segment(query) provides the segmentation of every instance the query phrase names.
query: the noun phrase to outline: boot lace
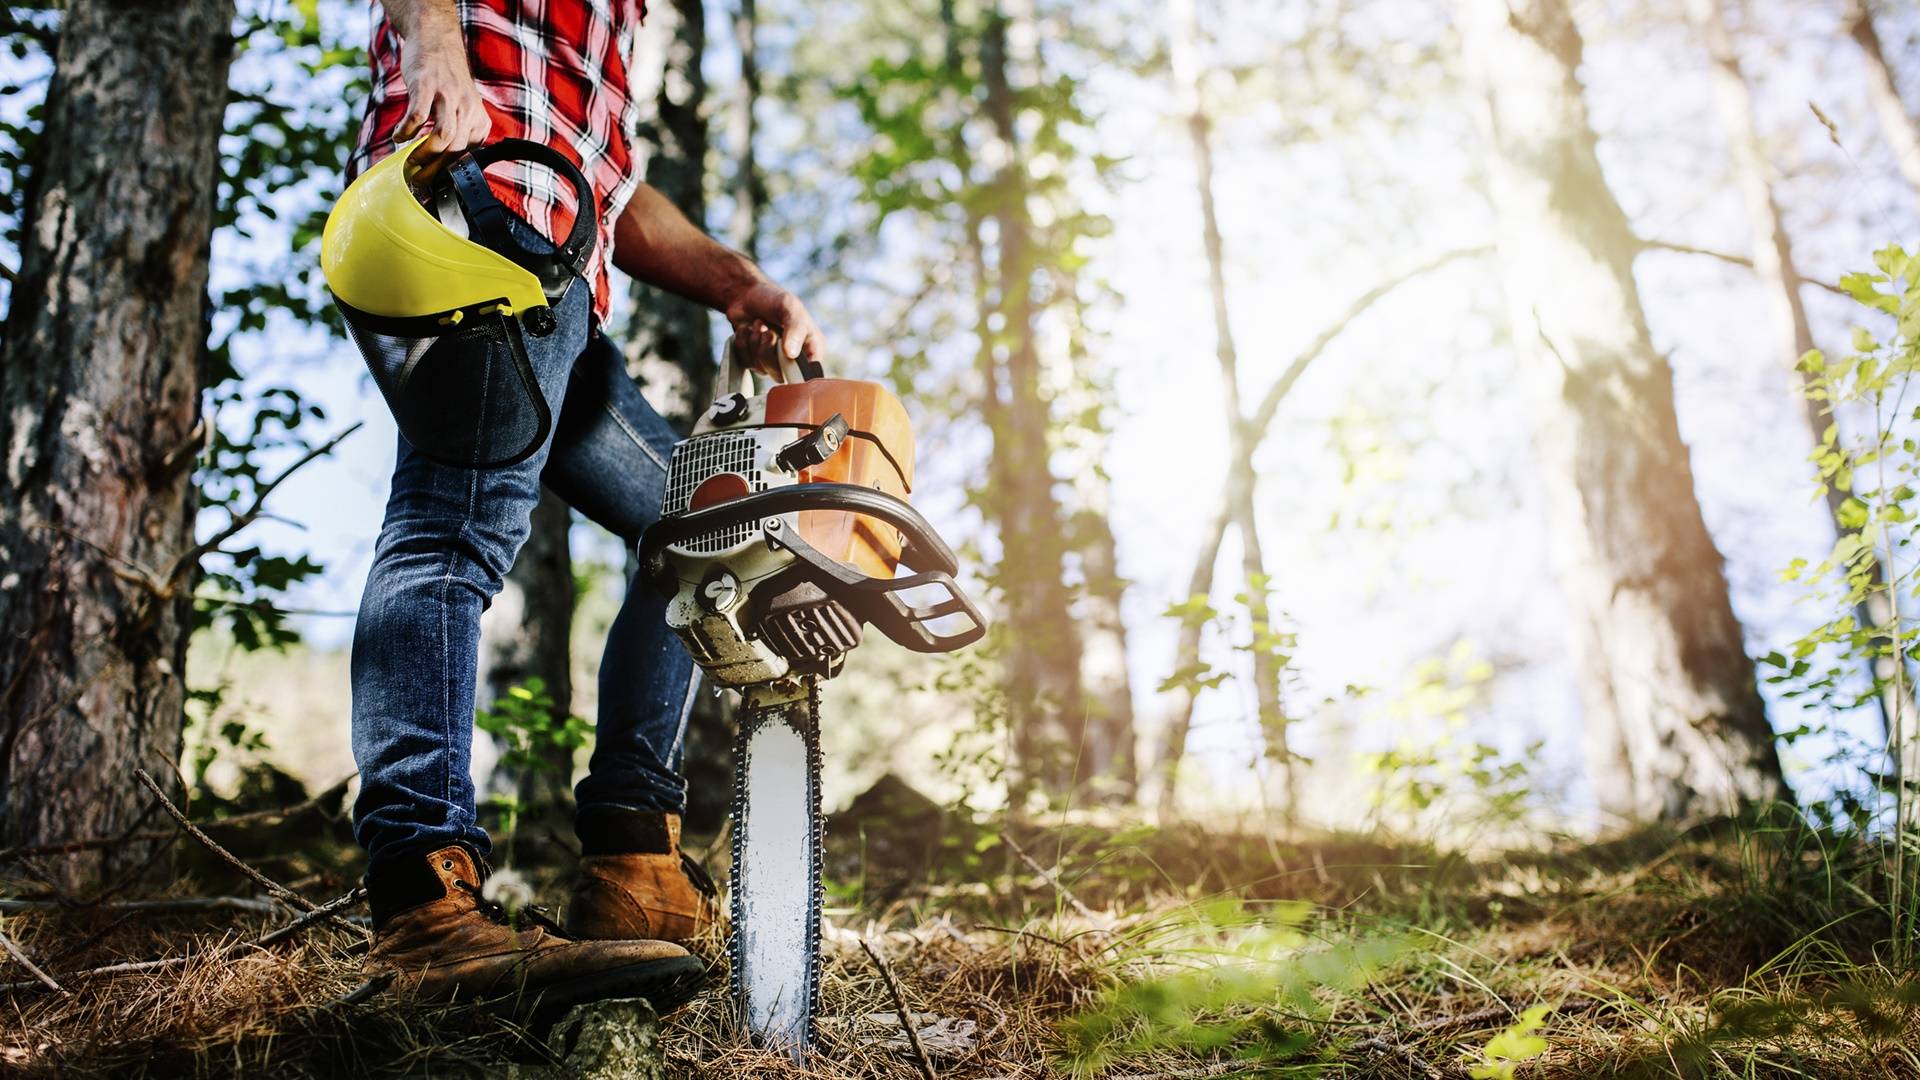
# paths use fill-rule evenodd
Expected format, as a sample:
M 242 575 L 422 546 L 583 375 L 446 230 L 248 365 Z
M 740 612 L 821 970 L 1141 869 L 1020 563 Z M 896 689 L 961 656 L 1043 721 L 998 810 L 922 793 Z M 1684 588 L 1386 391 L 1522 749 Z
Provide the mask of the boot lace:
M 516 930 L 524 930 L 530 925 L 540 928 L 554 936 L 565 937 L 563 929 L 548 913 L 548 909 L 541 905 L 527 905 L 515 911 L 510 911 L 505 905 L 484 896 L 480 887 L 467 881 L 456 879 L 453 884 L 471 895 L 475 901 L 478 912 L 494 923 Z

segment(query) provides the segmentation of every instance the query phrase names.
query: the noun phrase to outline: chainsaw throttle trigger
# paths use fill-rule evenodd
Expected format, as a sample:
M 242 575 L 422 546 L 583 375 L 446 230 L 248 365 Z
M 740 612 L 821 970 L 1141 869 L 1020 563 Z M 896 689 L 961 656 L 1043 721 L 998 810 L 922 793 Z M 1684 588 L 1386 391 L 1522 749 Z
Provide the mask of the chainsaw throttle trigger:
M 789 444 L 777 453 L 776 462 L 784 471 L 795 473 L 820 465 L 829 459 L 839 450 L 850 430 L 849 425 L 842 414 L 836 413 L 820 427 Z

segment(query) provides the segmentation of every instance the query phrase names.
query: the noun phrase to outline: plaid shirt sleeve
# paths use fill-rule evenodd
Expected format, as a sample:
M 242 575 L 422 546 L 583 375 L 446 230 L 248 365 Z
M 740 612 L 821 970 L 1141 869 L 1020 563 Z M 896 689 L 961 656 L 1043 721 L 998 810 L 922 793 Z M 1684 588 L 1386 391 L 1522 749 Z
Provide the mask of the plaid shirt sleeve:
M 640 113 L 630 87 L 630 66 L 637 30 L 645 14 L 645 0 L 457 0 L 473 77 L 494 123 L 491 139 L 522 138 L 546 144 L 574 159 L 592 186 L 599 204 L 598 242 L 585 273 L 594 293 L 596 318 L 606 320 L 610 301 L 609 267 L 615 221 L 640 181 L 633 145 Z M 376 10 L 369 49 L 373 89 L 347 173 L 350 178 L 394 150 L 394 133 L 408 111 L 408 94 L 401 72 L 402 43 L 382 10 Z M 540 166 L 508 163 L 488 172 L 501 201 L 546 237 L 564 236 L 577 213 L 572 187 Z

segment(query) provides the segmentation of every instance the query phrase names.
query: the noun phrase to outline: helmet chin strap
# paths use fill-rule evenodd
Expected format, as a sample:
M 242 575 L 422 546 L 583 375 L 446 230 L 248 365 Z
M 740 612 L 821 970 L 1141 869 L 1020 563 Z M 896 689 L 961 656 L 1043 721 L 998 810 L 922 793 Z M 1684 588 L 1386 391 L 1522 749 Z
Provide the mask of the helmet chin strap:
M 574 279 L 583 275 L 597 241 L 597 200 L 585 177 L 568 157 L 546 145 L 528 140 L 508 139 L 461 153 L 447 170 L 448 189 L 462 211 L 466 236 L 517 263 L 539 279 L 550 300 L 559 298 Z M 526 161 L 547 167 L 573 185 L 576 196 L 576 214 L 569 234 L 549 252 L 530 251 L 514 238 L 509 224 L 510 214 L 488 186 L 484 171 L 487 166 L 505 161 Z M 446 220 L 441 198 L 436 194 L 435 212 Z

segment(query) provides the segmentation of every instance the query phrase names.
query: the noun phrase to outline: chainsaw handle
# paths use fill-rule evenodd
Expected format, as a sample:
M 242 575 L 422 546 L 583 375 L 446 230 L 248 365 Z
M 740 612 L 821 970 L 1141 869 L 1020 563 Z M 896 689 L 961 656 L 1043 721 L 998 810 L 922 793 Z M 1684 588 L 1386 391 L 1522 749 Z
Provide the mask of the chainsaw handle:
M 704 509 L 661 519 L 644 532 L 638 554 L 643 566 L 651 566 L 666 547 L 729 527 L 793 512 L 843 510 L 877 518 L 898 529 L 905 538 L 900 560 L 913 571 L 951 575 L 959 572 L 956 555 L 919 512 L 904 501 L 879 490 L 858 485 L 832 482 L 814 482 L 787 485 L 731 499 Z
M 816 482 L 788 485 L 735 498 L 704 509 L 661 519 L 643 533 L 638 554 L 646 574 L 659 575 L 666 547 L 732 526 L 764 520 L 766 542 L 796 555 L 800 572 L 863 620 L 874 625 L 896 643 L 919 653 L 948 653 L 978 640 L 986 634 L 985 618 L 952 578 L 959 568 L 953 552 L 918 511 L 904 501 L 876 489 L 844 483 Z M 898 529 L 904 537 L 901 562 L 916 573 L 901 577 L 875 578 L 834 560 L 808 544 L 778 516 L 796 511 L 847 511 L 877 518 Z M 956 633 L 942 634 L 930 629 L 931 624 L 951 616 L 965 616 L 969 625 Z M 940 589 L 943 597 L 921 606 L 906 598 L 911 591 L 929 587 Z
M 751 386 L 744 386 L 746 379 L 751 373 L 740 355 L 736 337 L 729 337 L 723 351 L 720 378 L 716 398 L 737 392 L 749 397 L 754 396 Z M 792 384 L 824 377 L 824 368 L 818 360 L 809 357 L 794 361 L 782 355 L 780 359 L 782 368 L 782 383 Z

